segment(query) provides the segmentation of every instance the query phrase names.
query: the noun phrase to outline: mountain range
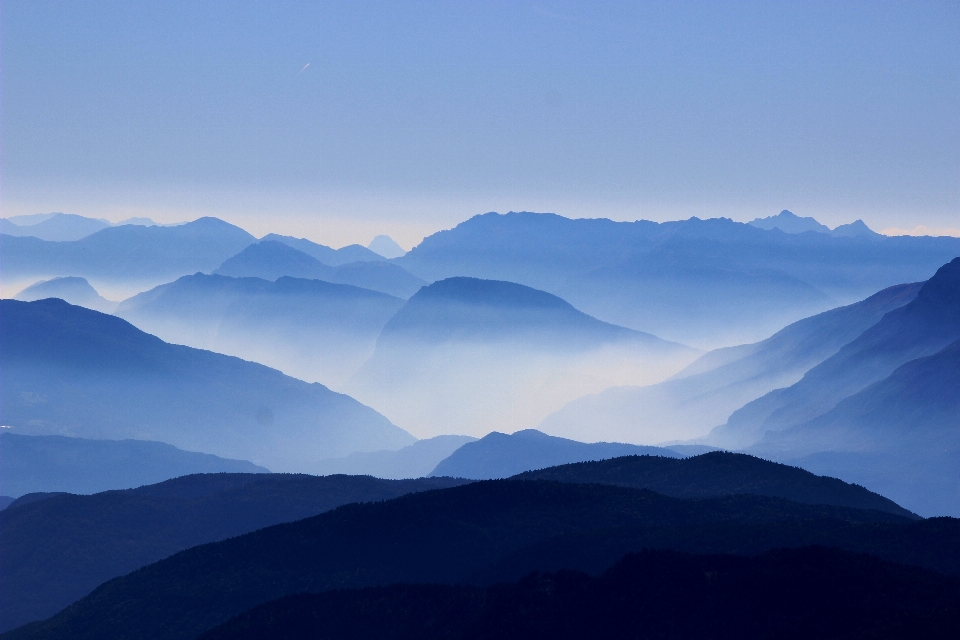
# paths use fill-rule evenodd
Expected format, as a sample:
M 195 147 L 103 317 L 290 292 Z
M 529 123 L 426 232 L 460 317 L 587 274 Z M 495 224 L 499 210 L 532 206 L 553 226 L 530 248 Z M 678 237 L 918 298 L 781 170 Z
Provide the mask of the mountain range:
M 34 302 L 0 300 L 0 342 L 3 346 L 3 366 L 0 376 L 0 420 L 15 432 L 27 435 L 64 435 L 90 438 L 159 440 L 184 449 L 249 460 L 276 471 L 297 470 L 325 457 L 339 457 L 355 451 L 401 448 L 415 439 L 369 407 L 316 383 L 310 384 L 286 376 L 276 370 L 232 357 L 163 342 L 119 318 L 51 299 Z
M 103 219 L 98 219 L 72 214 L 58 213 L 35 214 L 5 218 L 0 218 L 0 233 L 13 236 L 30 236 L 49 241 L 67 241 L 78 240 L 108 227 L 131 224 L 145 226 L 152 226 L 156 224 L 148 218 L 131 218 L 115 224 Z
M 32 301 L 50 298 L 60 298 L 74 305 L 81 306 L 106 313 L 110 313 L 116 309 L 117 303 L 103 298 L 89 283 L 84 277 L 60 277 L 38 282 L 24 289 L 14 296 L 14 299 L 25 301 Z
M 841 225 L 832 230 L 810 217 L 800 217 L 787 210 L 783 210 L 776 216 L 755 219 L 748 224 L 758 228 L 767 230 L 778 229 L 786 233 L 794 234 L 812 231 L 832 235 L 836 237 L 880 237 L 870 229 L 863 221 L 859 219 L 852 223 Z
M 477 438 L 461 435 L 441 435 L 420 440 L 398 450 L 386 450 L 371 452 L 357 452 L 341 458 L 326 459 L 318 462 L 311 472 L 324 475 L 335 474 L 369 475 L 381 478 L 395 479 L 424 477 L 430 475 L 438 465 L 467 443 L 475 442 Z
M 655 382 L 678 371 L 696 357 L 696 350 L 640 332 L 602 322 L 585 314 L 554 295 L 515 283 L 458 277 L 441 280 L 419 290 L 383 327 L 372 356 L 343 389 L 387 415 L 398 424 L 427 437 L 451 432 L 481 436 L 495 429 L 516 430 L 536 426 L 544 417 L 573 398 L 623 382 Z

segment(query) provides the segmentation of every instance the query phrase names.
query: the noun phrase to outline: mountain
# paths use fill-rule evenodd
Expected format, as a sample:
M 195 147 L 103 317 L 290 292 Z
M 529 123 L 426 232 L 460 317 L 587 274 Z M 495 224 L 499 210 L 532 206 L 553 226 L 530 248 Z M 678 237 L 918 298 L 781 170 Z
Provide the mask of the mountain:
M 757 557 L 691 555 L 668 551 L 645 551 L 628 555 L 595 579 L 580 572 L 532 574 L 517 582 L 483 587 L 407 584 L 319 594 L 297 594 L 260 605 L 201 635 L 201 640 L 263 640 L 278 638 L 492 639 L 497 638 L 564 639 L 727 638 L 756 639 L 776 637 L 889 638 L 954 638 L 960 631 L 960 580 L 843 551 L 812 547 L 802 549 L 769 551 Z
M 60 298 L 74 305 L 81 306 L 106 313 L 112 312 L 118 304 L 105 299 L 92 287 L 86 279 L 78 277 L 61 277 L 38 282 L 28 287 L 17 294 L 14 299 L 25 301 L 32 301 L 49 298 Z
M 797 463 L 875 487 L 923 514 L 960 516 L 960 405 L 960 339 L 937 353 L 911 361 L 898 368 L 888 377 L 839 402 L 836 406 L 819 417 L 784 431 L 770 432 L 751 449 L 767 456 L 790 459 Z
M 184 451 L 164 443 L 134 440 L 92 440 L 59 436 L 30 436 L 6 432 L 0 434 L 0 491 L 7 495 L 16 496 L 37 492 L 93 493 L 106 490 L 131 488 L 193 473 L 235 472 L 266 473 L 267 469 L 242 460 L 230 460 L 207 454 Z
M 778 229 L 786 233 L 796 234 L 811 231 L 830 234 L 831 230 L 827 226 L 820 223 L 812 217 L 800 217 L 787 210 L 783 210 L 777 215 L 764 218 L 757 218 L 747 224 L 758 228 L 767 230 Z
M 584 312 L 602 320 L 704 348 L 758 341 L 794 321 L 842 304 L 848 304 L 892 285 L 929 279 L 940 265 L 960 254 L 960 238 L 862 236 L 837 237 L 823 233 L 786 234 L 724 219 L 665 222 L 617 222 L 599 219 L 569 219 L 550 214 L 518 213 L 487 213 L 432 235 L 395 262 L 428 282 L 456 276 L 512 281 L 560 296 Z
M 575 438 L 589 432 L 593 437 L 645 442 L 660 442 L 702 437 L 715 426 L 725 423 L 732 413 L 744 405 L 774 390 L 794 384 L 810 369 L 832 355 L 882 318 L 887 312 L 905 305 L 915 298 L 922 283 L 890 287 L 860 302 L 828 311 L 793 323 L 766 339 L 757 343 L 719 349 L 707 353 L 669 380 L 644 387 L 630 386 L 614 387 L 573 401 L 545 419 L 538 428 L 552 434 Z
M 367 248 L 381 256 L 388 259 L 400 257 L 407 252 L 389 236 L 385 235 L 377 235 L 370 243 Z
M 442 435 L 421 440 L 396 451 L 357 452 L 342 458 L 328 459 L 318 462 L 314 469 L 314 473 L 325 474 L 343 473 L 348 474 L 363 474 L 383 478 L 418 478 L 430 475 L 439 463 L 465 444 L 476 441 L 474 437 L 459 435 Z
M 479 436 L 496 429 L 515 430 L 536 426 L 546 415 L 578 396 L 617 384 L 656 382 L 678 371 L 698 354 L 693 349 L 592 318 L 556 296 L 515 283 L 467 278 L 449 278 L 421 288 L 384 326 L 373 354 L 344 389 L 425 438 L 452 431 Z
M 413 492 L 450 487 L 463 483 L 446 478 L 396 481 L 346 476 L 315 477 L 302 475 L 217 473 L 186 476 L 140 488 L 81 496 L 67 494 L 49 497 L 41 502 L 16 504 L 0 513 L 0 534 L 4 542 L 4 561 L 0 566 L 0 631 L 52 615 L 105 581 L 197 545 L 222 540 L 279 523 L 294 521 L 328 511 L 346 503 L 376 501 L 393 498 Z
M 841 225 L 832 230 L 831 234 L 836 237 L 873 237 L 877 238 L 882 237 L 870 229 L 862 220 L 858 219 L 852 223 Z
M 380 261 L 385 260 L 383 256 L 369 249 L 356 244 L 346 246 L 339 249 L 335 249 L 303 239 L 280 235 L 271 233 L 261 239 L 263 241 L 274 241 L 283 243 L 313 257 L 323 263 L 330 266 L 338 266 L 354 262 L 369 261 Z
M 464 444 L 440 462 L 432 472 L 431 476 L 442 476 L 481 479 L 506 478 L 526 471 L 570 463 L 615 458 L 622 456 L 657 456 L 678 457 L 677 453 L 668 449 L 607 442 L 586 443 L 550 436 L 529 428 L 510 435 L 493 432 L 474 442 Z
M 316 280 L 282 277 L 273 282 L 257 278 L 236 278 L 218 275 L 195 274 L 140 294 L 122 302 L 115 313 L 143 330 L 169 341 L 237 356 L 272 366 L 298 378 L 338 386 L 356 372 L 372 353 L 381 329 L 403 304 L 403 300 L 368 289 Z
M 25 224 L 14 220 L 3 219 L 1 223 L 0 232 L 13 236 L 30 236 L 49 241 L 67 241 L 78 240 L 106 228 L 112 226 L 110 222 L 72 214 L 55 213 L 35 222 Z
M 818 476 L 802 469 L 772 462 L 748 455 L 717 451 L 687 458 L 679 458 L 660 455 L 634 455 L 606 460 L 569 464 L 518 474 L 515 479 L 548 480 L 571 483 L 594 483 L 653 490 L 664 495 L 680 498 L 698 499 L 741 494 L 747 494 L 783 498 L 804 504 L 823 504 L 881 511 L 901 516 L 915 518 L 914 514 L 887 498 L 857 485 L 849 484 L 835 478 Z
M 811 420 L 833 408 L 838 402 L 887 377 L 898 367 L 912 360 L 936 353 L 960 337 L 960 257 L 941 267 L 924 285 L 911 302 L 886 314 L 874 325 L 843 347 L 836 353 L 805 373 L 802 379 L 787 388 L 775 390 L 746 405 L 732 414 L 727 422 L 711 432 L 708 441 L 719 446 L 740 447 L 752 445 L 768 431 L 780 431 Z
M 16 499 L 10 496 L 0 496 L 0 510 L 6 509 L 9 505 L 15 501 Z
M 235 358 L 168 343 L 141 331 L 120 318 L 69 305 L 59 299 L 30 302 L 0 300 L 0 358 L 0 421 L 24 435 L 62 435 L 99 439 L 126 439 L 159 440 L 187 450 L 206 452 L 229 458 L 246 459 L 278 471 L 299 470 L 321 458 L 343 456 L 355 451 L 399 448 L 415 440 L 374 410 L 318 384 L 309 384 L 286 376 L 276 370 Z
M 285 276 L 354 285 L 407 299 L 426 283 L 399 266 L 381 261 L 363 260 L 342 264 L 334 268 L 312 256 L 283 242 L 265 240 L 248 247 L 222 264 L 214 273 L 234 277 L 254 277 L 270 280 Z
M 257 239 L 241 229 L 218 219 L 206 217 L 184 224 L 170 227 L 131 225 L 105 228 L 79 240 L 59 242 L 41 240 L 37 238 L 0 235 L 0 253 L 3 257 L 2 274 L 8 281 L 31 280 L 60 276 L 78 276 L 110 283 L 145 282 L 157 283 L 198 271 L 211 271 Z
M 190 638 L 252 607 L 285 595 L 404 582 L 460 584 L 472 582 L 472 576 L 510 555 L 565 535 L 602 531 L 606 540 L 612 528 L 631 529 L 638 540 L 665 535 L 677 545 L 708 548 L 707 553 L 730 553 L 726 531 L 733 532 L 737 553 L 757 553 L 770 548 L 803 546 L 812 540 L 833 539 L 838 547 L 859 551 L 868 546 L 877 557 L 958 573 L 960 545 L 956 521 L 941 523 L 914 522 L 883 512 L 804 504 L 757 496 L 735 496 L 702 500 L 682 500 L 630 488 L 502 479 L 413 494 L 384 502 L 347 505 L 314 517 L 270 527 L 227 540 L 195 547 L 106 583 L 47 621 L 10 634 L 7 638 Z M 580 549 L 577 563 L 607 549 L 594 545 Z

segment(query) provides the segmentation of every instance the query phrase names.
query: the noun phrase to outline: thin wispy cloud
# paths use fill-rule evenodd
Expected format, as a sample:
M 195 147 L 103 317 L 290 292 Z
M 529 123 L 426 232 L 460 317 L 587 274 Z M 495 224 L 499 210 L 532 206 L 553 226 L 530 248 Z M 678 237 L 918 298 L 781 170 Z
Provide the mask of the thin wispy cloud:
M 298 73 L 295 77 L 297 77 L 305 71 L 310 65 L 310 63 L 308 63 L 304 65 L 304 66 Z

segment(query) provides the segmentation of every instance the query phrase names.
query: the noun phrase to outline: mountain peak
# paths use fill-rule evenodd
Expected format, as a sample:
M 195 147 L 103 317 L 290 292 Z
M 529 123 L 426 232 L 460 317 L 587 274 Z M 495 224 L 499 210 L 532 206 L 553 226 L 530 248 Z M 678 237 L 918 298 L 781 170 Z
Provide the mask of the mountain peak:
M 377 235 L 370 243 L 367 248 L 376 253 L 388 259 L 400 257 L 406 254 L 406 251 L 388 235 Z
M 820 233 L 830 233 L 830 229 L 811 217 L 800 217 L 787 210 L 783 210 L 778 215 L 765 218 L 758 218 L 748 223 L 749 225 L 766 230 L 778 229 L 786 233 L 793 234 L 797 234 L 812 231 Z
M 881 235 L 871 230 L 861 219 L 858 219 L 851 223 L 838 226 L 830 233 L 837 237 L 868 237 Z

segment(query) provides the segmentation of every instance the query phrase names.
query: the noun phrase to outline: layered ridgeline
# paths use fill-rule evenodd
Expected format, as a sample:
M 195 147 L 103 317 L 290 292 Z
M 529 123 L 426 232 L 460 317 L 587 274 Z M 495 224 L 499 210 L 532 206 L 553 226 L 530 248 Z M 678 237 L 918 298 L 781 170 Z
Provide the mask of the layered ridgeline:
M 702 437 L 715 426 L 725 423 L 732 413 L 744 405 L 774 390 L 794 384 L 810 369 L 834 354 L 841 348 L 877 322 L 888 312 L 912 301 L 923 283 L 917 283 L 890 287 L 860 302 L 828 311 L 792 324 L 766 339 L 757 343 L 714 350 L 706 354 L 669 380 L 645 387 L 627 386 L 613 388 L 575 400 L 544 420 L 539 427 L 552 434 L 575 437 L 588 431 L 593 437 L 634 441 L 659 442 Z M 736 443 L 724 442 L 727 447 Z
M 47 214 L 35 214 L 23 216 L 16 216 L 11 219 L 0 218 L 0 233 L 13 236 L 30 236 L 49 241 L 65 241 L 78 240 L 106 228 L 113 226 L 109 221 L 81 216 L 73 214 L 58 213 Z
M 15 300 L 32 301 L 50 298 L 60 298 L 72 304 L 107 313 L 111 312 L 117 307 L 117 303 L 103 298 L 89 283 L 85 278 L 77 277 L 60 277 L 38 282 L 24 289 L 14 296 Z
M 4 561 L 0 566 L 0 631 L 50 616 L 102 583 L 195 545 L 221 540 L 269 526 L 319 514 L 347 503 L 385 500 L 413 492 L 456 486 L 464 482 L 444 478 L 396 481 L 381 480 L 369 477 L 334 476 L 326 477 L 279 474 L 220 473 L 187 476 L 141 488 L 88 495 L 25 496 L 0 513 L 0 536 L 4 543 Z
M 798 503 L 780 498 L 745 495 L 686 500 L 626 487 L 530 480 L 498 480 L 405 496 L 385 502 L 348 505 L 324 514 L 188 550 L 111 581 L 47 621 L 10 634 L 9 638 L 190 638 L 251 607 L 285 595 L 402 582 L 480 584 L 516 579 L 532 570 L 562 568 L 601 571 L 628 552 L 642 549 L 667 548 L 704 553 L 756 554 L 772 548 L 819 544 L 870 553 L 878 557 L 954 574 L 960 573 L 957 520 L 919 521 L 883 511 Z
M 16 497 L 37 492 L 65 492 L 85 494 L 116 489 L 125 489 L 158 482 L 187 474 L 226 472 L 263 473 L 269 471 L 248 461 L 225 459 L 209 454 L 184 451 L 165 443 L 139 440 L 95 440 L 57 436 L 31 436 L 12 433 L 6 430 L 0 436 L 0 494 Z
M 547 415 L 572 399 L 616 384 L 656 382 L 679 370 L 697 356 L 696 350 L 643 333 L 605 323 L 583 313 L 556 296 L 518 284 L 469 278 L 450 278 L 422 288 L 384 326 L 372 357 L 346 387 L 349 393 L 383 412 L 398 424 L 425 436 L 454 432 L 479 436 L 494 430 L 514 431 L 535 426 Z
M 397 265 L 385 262 L 381 257 L 362 247 L 352 245 L 336 251 L 301 239 L 295 246 L 279 240 L 264 240 L 246 248 L 241 252 L 227 260 L 216 270 L 216 274 L 238 277 L 255 277 L 271 280 L 284 276 L 319 280 L 362 287 L 407 299 L 426 283 Z M 343 252 L 358 259 L 350 262 L 341 262 Z M 315 251 L 309 252 L 298 249 L 305 243 L 313 246 Z M 364 255 L 352 255 L 362 251 L 375 257 L 369 258 Z M 329 257 L 330 262 L 326 262 L 317 256 Z
M 401 299 L 382 293 L 349 285 L 282 276 L 273 282 L 261 278 L 195 274 L 158 287 L 123 301 L 115 313 L 143 330 L 169 341 L 237 356 L 272 366 L 300 379 L 338 386 L 356 372 L 372 353 L 381 329 L 404 303 Z
M 2 364 L 0 371 L 0 420 L 14 432 L 29 435 L 64 435 L 90 438 L 159 440 L 187 450 L 252 461 L 276 471 L 299 470 L 319 459 L 346 455 L 354 451 L 400 448 L 415 439 L 370 408 L 318 384 L 308 384 L 256 363 L 164 342 L 119 319 L 53 299 L 28 303 L 10 300 L 0 300 L 0 337 Z
M 106 228 L 78 240 L 57 242 L 31 237 L 0 236 L 0 253 L 3 257 L 0 273 L 8 283 L 19 282 L 32 283 L 40 279 L 61 276 L 78 276 L 113 287 L 143 289 L 145 283 L 151 286 L 191 273 L 216 269 L 222 262 L 257 240 L 244 230 L 218 219 L 206 217 L 192 222 L 172 227 L 129 225 Z
M 461 435 L 441 435 L 420 440 L 412 444 L 397 450 L 386 450 L 371 452 L 357 452 L 341 458 L 326 459 L 318 462 L 311 472 L 321 474 L 358 474 L 390 479 L 418 478 L 430 475 L 440 463 L 467 443 L 475 442 L 477 438 Z M 454 477 L 459 474 L 449 474 Z
M 263 237 L 261 241 L 275 241 L 285 244 L 311 256 L 323 263 L 334 267 L 355 262 L 371 262 L 384 261 L 385 257 L 375 251 L 357 244 L 349 245 L 336 249 L 305 239 L 271 233 Z
M 513 281 L 553 293 L 599 319 L 696 346 L 713 346 L 758 340 L 799 319 L 859 299 L 895 284 L 927 280 L 941 264 L 960 254 L 960 238 L 888 237 L 871 234 L 842 237 L 821 233 L 786 234 L 778 229 L 767 230 L 725 219 L 622 223 L 595 219 L 573 220 L 549 214 L 513 213 L 502 215 L 492 213 L 474 217 L 450 230 L 434 234 L 395 262 L 428 282 L 456 275 Z

